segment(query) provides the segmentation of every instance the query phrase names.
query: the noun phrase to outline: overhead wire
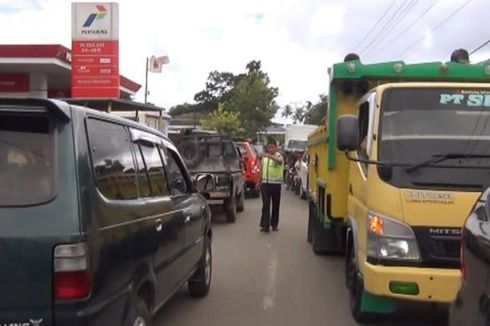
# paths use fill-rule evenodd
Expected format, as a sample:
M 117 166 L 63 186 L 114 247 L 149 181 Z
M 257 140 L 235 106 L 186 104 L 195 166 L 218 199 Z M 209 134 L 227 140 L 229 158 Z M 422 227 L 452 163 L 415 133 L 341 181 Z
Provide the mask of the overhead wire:
M 408 14 L 417 4 L 419 0 L 412 0 L 400 13 L 386 29 L 386 31 L 379 39 L 370 50 L 366 51 L 367 52 L 363 55 L 369 56 L 369 54 L 373 52 L 371 51 L 376 51 L 376 49 L 381 47 L 382 42 L 386 39 L 386 37 L 392 33 L 396 28 L 404 19 Z
M 387 27 L 398 15 L 404 8 L 406 4 L 408 4 L 410 0 L 404 0 L 400 6 L 395 10 L 385 23 L 378 31 L 369 43 L 360 50 L 360 53 L 364 53 L 366 51 L 376 43 L 375 43 L 379 38 L 385 31 Z
M 401 40 L 401 36 L 405 35 L 408 31 L 414 27 L 416 23 L 417 23 L 432 10 L 432 9 L 439 1 L 440 0 L 435 0 L 419 15 L 402 31 L 388 41 L 387 44 L 391 44 L 395 43 L 400 40 Z M 379 49 L 379 50 L 372 54 L 371 56 L 373 57 L 380 53 L 383 49 Z
M 469 53 L 470 55 L 475 53 L 484 47 L 488 44 L 490 43 L 490 40 L 488 40 L 473 50 Z
M 394 0 L 392 0 L 390 4 L 380 17 L 367 33 L 364 36 L 361 40 L 353 49 L 356 50 L 368 39 L 370 34 L 374 31 L 384 18 L 392 7 L 393 7 L 396 1 Z
M 455 16 L 462 10 L 471 2 L 474 0 L 467 0 L 460 6 L 443 20 L 430 31 L 405 48 L 396 56 L 400 56 L 425 39 L 430 36 L 439 29 L 446 23 Z

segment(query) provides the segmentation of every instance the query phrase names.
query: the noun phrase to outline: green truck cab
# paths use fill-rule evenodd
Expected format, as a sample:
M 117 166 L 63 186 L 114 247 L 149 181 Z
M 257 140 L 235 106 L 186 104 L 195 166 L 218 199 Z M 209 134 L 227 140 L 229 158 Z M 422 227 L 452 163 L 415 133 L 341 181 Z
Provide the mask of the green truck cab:
M 308 237 L 316 253 L 345 253 L 345 280 L 349 293 L 351 313 L 356 321 L 365 322 L 374 319 L 378 314 L 394 312 L 398 303 L 404 300 L 447 305 L 455 299 L 461 282 L 459 266 L 460 230 L 469 211 L 487 182 L 490 168 L 488 109 L 490 105 L 490 66 L 486 64 L 464 64 L 459 62 L 406 64 L 402 61 L 368 64 L 355 59 L 333 65 L 330 71 L 329 105 L 326 124 L 310 135 L 308 144 L 309 168 L 309 216 Z

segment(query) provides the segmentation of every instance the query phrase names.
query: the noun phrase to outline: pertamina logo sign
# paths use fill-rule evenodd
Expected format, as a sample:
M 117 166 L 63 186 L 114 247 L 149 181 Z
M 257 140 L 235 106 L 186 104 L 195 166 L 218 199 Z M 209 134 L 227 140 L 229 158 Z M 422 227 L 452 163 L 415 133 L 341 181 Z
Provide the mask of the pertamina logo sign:
M 72 3 L 72 39 L 77 41 L 82 40 L 117 40 L 119 32 L 118 23 L 118 4 L 109 2 L 89 3 L 84 2 L 82 3 Z
M 93 35 L 108 34 L 108 30 L 106 28 L 98 29 L 95 28 L 97 24 L 93 24 L 97 21 L 102 20 L 107 17 L 107 10 L 105 6 L 101 4 L 95 6 L 97 12 L 91 13 L 88 15 L 82 26 L 83 27 L 81 31 L 82 34 L 87 35 Z
M 74 2 L 72 6 L 72 44 L 71 95 L 75 98 L 100 97 L 107 98 L 116 98 L 120 97 L 119 50 L 118 41 L 119 29 L 118 4 L 113 2 L 91 3 L 84 2 L 80 3 Z

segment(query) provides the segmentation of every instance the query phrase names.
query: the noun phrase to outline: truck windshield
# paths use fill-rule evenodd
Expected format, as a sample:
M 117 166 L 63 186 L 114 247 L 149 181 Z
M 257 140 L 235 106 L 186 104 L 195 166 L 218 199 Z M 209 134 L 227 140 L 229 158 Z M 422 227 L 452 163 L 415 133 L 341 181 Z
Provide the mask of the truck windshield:
M 490 89 L 403 88 L 386 90 L 383 94 L 380 133 L 379 160 L 390 162 L 404 162 L 417 165 L 423 162 L 429 162 L 429 164 L 422 164 L 420 170 L 430 171 L 431 177 L 424 176 L 426 180 L 431 179 L 434 184 L 464 184 L 463 180 L 459 181 L 458 175 L 448 178 L 448 169 L 451 169 L 451 173 L 464 174 L 464 170 L 480 167 L 479 171 L 467 174 L 467 185 L 479 186 L 478 178 L 488 177 L 481 167 L 490 165 L 490 159 L 486 156 L 490 155 Z M 451 155 L 443 160 L 430 161 L 432 157 L 446 153 L 460 153 L 460 156 Z M 434 171 L 441 166 L 445 171 Z M 417 176 L 413 176 L 412 181 L 416 182 Z M 462 171 L 455 172 L 456 166 Z
M 53 134 L 50 120 L 47 115 L 5 114 L 0 114 L 0 206 L 20 206 L 38 204 L 52 199 L 55 191 L 55 172 Z
M 290 140 L 287 147 L 288 149 L 302 151 L 306 150 L 307 145 L 307 141 L 297 140 Z

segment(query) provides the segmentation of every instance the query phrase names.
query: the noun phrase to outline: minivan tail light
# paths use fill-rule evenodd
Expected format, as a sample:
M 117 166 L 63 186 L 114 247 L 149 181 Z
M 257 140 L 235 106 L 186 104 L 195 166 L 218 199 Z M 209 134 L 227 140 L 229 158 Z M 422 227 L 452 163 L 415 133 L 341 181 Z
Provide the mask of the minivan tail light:
M 88 297 L 90 293 L 91 286 L 89 278 L 88 272 L 85 271 L 81 272 L 59 272 L 55 273 L 54 278 L 54 300 L 65 300 L 84 299 Z
M 64 300 L 83 299 L 89 296 L 91 288 L 90 276 L 88 272 L 88 252 L 86 244 L 82 243 L 77 244 L 68 244 L 56 246 L 54 250 L 54 276 L 53 280 L 54 298 L 56 300 Z

